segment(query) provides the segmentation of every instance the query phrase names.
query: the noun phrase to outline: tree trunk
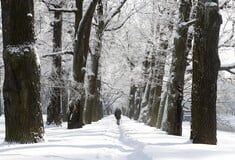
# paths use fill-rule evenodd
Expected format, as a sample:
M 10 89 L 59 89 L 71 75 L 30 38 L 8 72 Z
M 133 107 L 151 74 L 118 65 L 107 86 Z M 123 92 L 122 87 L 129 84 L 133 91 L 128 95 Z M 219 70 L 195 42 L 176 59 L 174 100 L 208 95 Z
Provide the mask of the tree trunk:
M 168 40 L 164 39 L 165 36 L 166 38 L 166 33 L 165 33 L 161 31 L 160 36 L 160 42 L 159 47 L 161 51 L 159 51 L 157 56 L 156 63 L 155 68 L 156 66 L 156 72 L 155 70 L 156 77 L 154 78 L 156 78 L 154 86 L 155 86 L 154 93 L 153 101 L 151 106 L 150 115 L 150 119 L 148 123 L 148 125 L 153 126 L 151 127 L 156 127 L 157 119 L 161 98 L 162 89 L 164 73 L 165 66 L 167 53 L 166 51 L 168 47 Z
M 77 20 L 76 18 L 75 24 L 79 24 L 79 26 L 76 32 L 77 33 L 76 38 L 77 38 L 74 45 L 74 49 L 73 66 L 73 74 L 74 80 L 78 82 L 79 83 L 84 83 L 84 79 L 85 73 L 84 67 L 86 67 L 87 56 L 88 52 L 89 44 L 90 33 L 92 20 L 98 0 L 93 0 L 90 4 L 83 18 L 81 20 L 82 14 L 82 12 L 80 11 L 82 8 L 83 2 L 81 1 L 76 0 L 76 1 L 79 4 L 75 4 L 80 7 L 77 9 L 79 9 L 77 14 L 76 15 Z
M 157 126 L 156 127 L 160 129 L 162 126 L 163 116 L 165 108 L 166 101 L 167 97 L 167 91 L 164 91 L 163 96 L 161 99 L 160 103 L 159 110 L 157 118 Z
M 197 21 L 195 27 L 195 37 L 193 53 L 193 66 L 192 99 L 192 127 L 191 136 L 194 143 L 213 144 L 217 144 L 216 133 L 216 108 L 217 86 L 217 81 L 218 71 L 220 66 L 220 62 L 218 54 L 218 47 L 219 31 L 222 20 L 221 16 L 218 11 L 218 1 L 200 0 L 198 4 L 197 11 Z
M 0 117 L 3 113 L 3 109 L 2 100 L 2 86 L 0 86 Z M 2 71 L 0 67 L 0 84 L 2 84 L 2 79 L 1 75 Z
M 182 124 L 183 108 L 182 103 L 183 97 L 184 81 L 184 77 L 186 68 L 187 60 L 187 42 L 188 26 L 186 26 L 182 23 L 188 22 L 190 14 L 192 3 L 191 5 L 191 1 L 185 0 L 181 0 L 179 11 L 180 16 L 176 32 L 176 36 L 174 40 L 174 49 L 172 57 L 171 75 L 170 88 L 169 86 L 168 108 L 167 125 L 168 129 L 167 130 L 168 134 L 181 136 L 182 134 Z
M 101 93 L 100 95 L 101 89 L 101 81 L 99 76 L 99 79 L 97 81 L 97 87 L 96 98 L 95 107 L 92 114 L 92 119 L 93 121 L 97 121 L 101 119 L 103 116 L 103 108 L 101 98 Z
M 75 29 L 74 27 L 75 31 L 75 37 L 77 35 L 79 24 L 82 18 L 83 14 L 83 0 L 76 0 L 76 6 L 77 10 L 75 16 Z
M 94 49 L 92 54 L 90 54 L 87 74 L 88 78 L 87 85 L 87 94 L 86 96 L 84 110 L 85 108 L 85 117 L 86 123 L 90 124 L 91 122 L 95 120 L 94 114 L 93 114 L 97 108 L 96 109 L 97 95 L 97 79 L 99 67 L 99 59 L 101 54 L 102 46 L 102 41 L 104 29 L 103 12 L 103 7 L 102 0 L 98 0 L 97 17 L 98 21 L 98 25 L 96 29 L 96 40 L 94 43 Z
M 28 143 L 34 143 L 42 140 L 44 132 L 40 99 L 40 65 L 38 56 L 35 51 L 34 26 L 34 7 L 33 0 L 9 0 L 7 1 L 2 1 L 2 7 L 3 41 L 3 56 L 5 67 L 5 77 L 4 81 L 3 92 L 5 111 L 5 122 L 6 130 L 5 139 L 7 142 Z
M 140 89 L 142 89 L 139 85 L 136 90 L 135 97 L 135 102 L 134 107 L 135 105 L 134 112 L 134 120 L 138 120 L 140 113 L 141 104 L 142 98 L 142 90 Z
M 134 116 L 134 106 L 135 98 L 136 88 L 134 84 L 132 84 L 130 89 L 129 102 L 129 116 L 128 114 L 129 118 L 133 118 Z
M 153 69 L 155 66 L 155 57 L 151 52 L 150 58 L 149 65 L 150 63 L 149 70 L 150 70 L 148 74 L 148 79 L 145 86 L 144 92 L 142 97 L 141 106 L 140 110 L 139 121 L 146 123 L 147 123 L 147 122 L 149 118 L 150 108 L 149 106 L 150 102 L 149 102 L 151 98 L 151 89 L 153 88 L 152 86 L 152 82 L 154 78 L 153 77 Z
M 68 90 L 65 86 L 65 84 L 63 89 L 62 87 L 62 120 L 63 122 L 67 122 L 67 118 L 68 114 L 67 116 L 68 106 L 68 99 L 69 97 Z M 64 81 L 63 83 L 65 83 Z
M 98 0 L 94 0 L 90 3 L 88 8 L 82 19 L 82 11 L 83 1 L 76 0 L 76 5 L 78 8 L 78 13 L 77 11 L 76 16 L 75 29 L 77 34 L 76 35 L 77 38 L 74 45 L 74 49 L 73 66 L 73 74 L 74 80 L 80 83 L 84 84 L 84 80 L 85 70 L 82 68 L 86 66 L 86 64 L 88 51 L 90 32 L 91 28 L 91 24 L 92 20 Z M 84 112 L 84 114 L 80 114 L 81 116 L 80 120 L 84 121 L 83 120 L 83 116 L 85 116 L 85 112 L 83 109 L 85 106 L 83 108 L 83 104 L 85 105 L 85 101 L 84 103 L 83 100 L 84 95 L 81 95 L 81 111 Z
M 61 105 L 62 99 L 61 95 L 62 87 L 62 76 L 61 55 L 57 55 L 53 57 L 52 73 L 51 78 L 53 84 L 51 94 L 50 103 L 47 109 L 47 124 L 50 125 L 51 123 L 55 123 L 58 126 L 60 126 L 62 122 L 61 119 Z M 58 11 L 55 11 L 54 14 L 53 33 L 53 52 L 57 52 L 62 50 L 62 12 Z

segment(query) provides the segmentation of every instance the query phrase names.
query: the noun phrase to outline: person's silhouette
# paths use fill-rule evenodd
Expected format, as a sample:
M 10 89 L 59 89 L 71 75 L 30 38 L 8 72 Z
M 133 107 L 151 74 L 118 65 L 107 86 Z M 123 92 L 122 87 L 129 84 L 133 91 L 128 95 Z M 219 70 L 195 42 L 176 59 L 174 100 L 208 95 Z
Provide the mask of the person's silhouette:
M 120 108 L 116 108 L 114 114 L 117 121 L 117 125 L 120 125 L 121 113 L 121 109 Z

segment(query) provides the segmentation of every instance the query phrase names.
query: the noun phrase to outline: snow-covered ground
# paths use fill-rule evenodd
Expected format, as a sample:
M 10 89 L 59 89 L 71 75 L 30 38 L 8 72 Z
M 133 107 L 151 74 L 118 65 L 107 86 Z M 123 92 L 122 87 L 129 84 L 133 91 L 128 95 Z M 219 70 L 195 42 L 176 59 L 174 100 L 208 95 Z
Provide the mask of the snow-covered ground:
M 190 160 L 194 159 L 197 160 L 231 160 L 235 158 L 235 133 L 218 131 L 218 145 L 212 145 L 192 144 L 189 140 L 189 123 L 184 123 L 183 133 L 183 137 L 169 136 L 164 132 L 129 119 L 126 117 L 122 117 L 121 123 L 120 127 L 116 125 L 114 116 L 112 115 L 106 117 L 99 121 L 86 126 L 81 129 L 70 130 L 66 129 L 66 124 L 59 128 L 55 127 L 46 128 L 46 142 L 35 144 L 7 144 L 4 140 L 4 119 L 2 115 L 0 118 L 0 160 Z

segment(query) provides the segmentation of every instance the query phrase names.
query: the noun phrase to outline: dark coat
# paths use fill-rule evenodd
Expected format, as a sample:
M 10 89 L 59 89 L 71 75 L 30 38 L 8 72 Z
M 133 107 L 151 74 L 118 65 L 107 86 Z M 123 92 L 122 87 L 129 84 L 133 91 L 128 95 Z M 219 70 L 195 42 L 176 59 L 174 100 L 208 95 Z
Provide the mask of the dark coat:
M 117 108 L 114 113 L 116 119 L 119 120 L 121 119 L 121 112 L 122 114 L 121 109 Z

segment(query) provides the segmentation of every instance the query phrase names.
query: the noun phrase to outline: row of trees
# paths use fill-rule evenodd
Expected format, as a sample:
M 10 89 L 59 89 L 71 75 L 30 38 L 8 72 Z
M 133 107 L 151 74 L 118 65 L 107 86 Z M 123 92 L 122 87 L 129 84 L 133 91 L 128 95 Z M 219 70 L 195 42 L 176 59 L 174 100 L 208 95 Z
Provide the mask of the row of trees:
M 110 21 L 118 15 L 127 0 L 122 0 L 113 8 L 109 7 L 114 2 L 98 0 L 85 1 L 88 3 L 83 4 L 83 0 L 75 0 L 76 8 L 63 8 L 66 2 L 62 1 L 43 1 L 50 11 L 54 14 L 54 20 L 52 24 L 53 30 L 53 53 L 42 56 L 45 57 L 52 57 L 52 72 L 50 77 L 53 81 L 50 100 L 47 110 L 47 125 L 54 124 L 61 126 L 61 115 L 62 89 L 61 84 L 63 83 L 62 74 L 62 54 L 73 54 L 73 75 L 76 87 L 71 92 L 71 100 L 76 102 L 80 101 L 80 104 L 74 103 L 76 109 L 70 111 L 75 112 L 80 112 L 80 118 L 75 122 L 80 125 L 73 125 L 80 128 L 84 123 L 88 124 L 94 121 L 99 120 L 102 116 L 102 108 L 100 98 L 100 92 L 99 59 L 102 49 L 102 41 L 105 30 L 113 30 L 109 26 Z M 10 142 L 29 143 L 42 141 L 44 132 L 40 99 L 40 68 L 39 59 L 35 49 L 34 16 L 34 0 L 25 1 L 21 0 L 12 0 L 10 1 L 2 1 L 1 5 L 2 7 L 3 41 L 3 55 L 5 72 L 5 76 L 3 90 L 5 118 L 6 118 L 6 141 Z M 75 14 L 74 29 L 75 31 L 74 36 L 75 38 L 73 51 L 62 51 L 62 32 L 63 12 Z M 94 29 L 93 40 L 95 41 L 90 41 L 90 34 Z M 83 87 L 86 81 L 86 89 Z
M 64 73 L 62 66 L 63 55 L 69 54 L 73 56 L 72 68 L 73 78 L 69 99 L 73 100 L 71 112 L 80 112 L 79 117 L 75 122 L 73 129 L 100 119 L 103 115 L 103 109 L 110 107 L 111 103 L 102 102 L 102 88 L 105 84 L 101 73 L 100 62 L 103 53 L 104 39 L 107 32 L 118 30 L 127 22 L 134 13 L 141 13 L 142 7 L 151 12 L 151 16 L 147 13 L 149 24 L 150 35 L 146 36 L 144 30 L 139 30 L 146 44 L 145 59 L 143 63 L 143 83 L 136 85 L 134 77 L 131 86 L 129 100 L 129 108 L 125 108 L 125 113 L 130 117 L 143 122 L 151 126 L 165 129 L 169 134 L 182 135 L 182 126 L 184 78 L 188 61 L 188 54 L 192 52 L 192 71 L 193 75 L 192 86 L 192 128 L 191 137 L 194 143 L 201 143 L 216 144 L 216 104 L 217 78 L 220 65 L 218 54 L 218 42 L 220 25 L 222 21 L 219 11 L 218 1 L 202 0 L 195 1 L 191 0 L 180 0 L 179 5 L 175 0 L 165 1 L 140 1 L 141 5 L 130 5 L 125 8 L 131 10 L 124 17 L 120 13 L 122 8 L 127 4 L 127 0 L 114 1 L 104 0 L 92 0 L 88 1 L 76 0 L 70 8 L 66 8 L 66 2 L 61 0 L 42 0 L 54 17 L 52 25 L 53 31 L 52 54 L 45 54 L 43 58 L 52 57 L 52 72 L 50 78 L 52 82 L 51 94 L 47 108 L 47 125 L 54 124 L 60 126 L 62 122 L 61 111 L 65 116 L 69 104 L 63 104 L 63 97 L 68 96 L 63 87 L 68 81 L 62 77 Z M 5 73 L 3 92 L 6 122 L 6 141 L 12 142 L 27 143 L 37 142 L 43 139 L 44 130 L 43 126 L 40 97 L 40 68 L 39 59 L 35 49 L 34 18 L 34 0 L 12 0 L 6 1 L 2 0 L 3 50 Z M 74 15 L 74 33 L 73 50 L 62 51 L 63 19 L 63 13 Z M 126 60 L 132 72 L 135 67 L 134 60 L 127 56 Z M 127 43 L 126 47 L 128 54 L 131 44 Z M 223 4 L 224 8 L 229 4 L 229 0 Z M 127 31 L 124 38 L 130 38 Z M 178 12 L 171 9 L 178 7 Z M 120 98 L 119 93 L 114 99 Z M 112 21 L 119 22 L 113 25 Z M 167 66 L 170 73 L 166 72 Z M 194 32 L 188 28 L 194 28 Z M 192 38 L 194 43 L 192 48 Z M 175 34 L 174 41 L 172 38 Z M 168 77 L 167 82 L 164 80 Z
M 182 126 L 184 89 L 186 69 L 187 65 L 191 65 L 192 69 L 187 69 L 192 73 L 191 110 L 192 115 L 191 136 L 193 143 L 197 143 L 216 144 L 216 108 L 217 86 L 218 70 L 224 70 L 224 66 L 220 67 L 220 62 L 218 54 L 218 47 L 220 28 L 223 19 L 219 13 L 219 8 L 223 9 L 232 6 L 231 1 L 224 1 L 220 7 L 218 1 L 202 0 L 195 1 L 187 0 L 180 0 L 178 13 L 170 8 L 175 8 L 179 4 L 175 1 L 168 1 L 163 4 L 152 1 L 152 13 L 154 17 L 160 17 L 158 21 L 154 20 L 151 29 L 151 37 L 146 44 L 147 48 L 145 59 L 143 63 L 143 77 L 146 80 L 136 85 L 134 82 L 130 89 L 129 111 L 129 116 L 135 119 L 143 122 L 151 126 L 164 129 L 171 135 L 182 135 Z M 226 66 L 225 68 L 229 69 L 234 68 L 234 66 Z M 174 40 L 171 38 L 174 32 Z M 170 63 L 167 57 L 171 57 Z M 174 46 L 172 49 L 170 46 Z

